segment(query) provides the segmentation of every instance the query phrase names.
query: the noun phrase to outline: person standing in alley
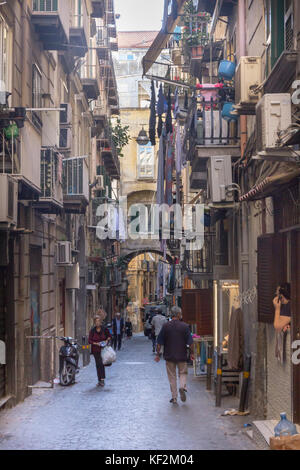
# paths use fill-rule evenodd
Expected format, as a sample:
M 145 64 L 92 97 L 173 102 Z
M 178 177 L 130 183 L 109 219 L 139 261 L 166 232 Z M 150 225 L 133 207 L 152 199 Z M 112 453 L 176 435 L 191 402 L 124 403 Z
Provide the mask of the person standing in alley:
M 105 368 L 103 364 L 102 359 L 101 352 L 102 348 L 110 342 L 112 338 L 109 330 L 102 325 L 106 314 L 103 310 L 99 310 L 94 318 L 94 327 L 90 331 L 88 341 L 92 346 L 91 350 L 91 354 L 94 355 L 95 360 L 98 379 L 98 386 L 104 387 L 105 373 Z
M 116 350 L 118 346 L 118 350 L 120 350 L 121 349 L 123 333 L 124 333 L 124 321 L 122 317 L 121 319 L 121 315 L 120 312 L 117 312 L 115 317 L 113 320 L 113 326 L 112 324 L 113 329 L 113 333 L 114 349 Z
M 127 338 L 130 339 L 132 338 L 132 329 L 133 331 L 132 323 L 130 319 L 131 318 L 127 318 L 126 322 L 125 323 L 125 329 Z
M 177 387 L 177 370 L 178 370 L 180 385 L 179 391 L 182 402 L 186 402 L 187 382 L 187 376 L 188 370 L 187 366 L 188 354 L 188 345 L 190 348 L 191 354 L 191 358 L 193 361 L 193 339 L 188 325 L 181 320 L 182 316 L 181 308 L 174 306 L 171 310 L 171 321 L 164 324 L 157 338 L 157 353 L 155 359 L 156 363 L 160 361 L 160 352 L 161 346 L 164 346 L 164 358 L 166 362 L 166 367 L 172 395 L 170 403 L 177 404 L 177 398 L 178 394 Z
M 163 315 L 160 309 L 157 309 L 155 315 L 152 320 L 152 340 L 153 352 L 155 352 L 156 348 L 156 342 L 159 334 L 163 326 L 167 321 L 166 317 Z

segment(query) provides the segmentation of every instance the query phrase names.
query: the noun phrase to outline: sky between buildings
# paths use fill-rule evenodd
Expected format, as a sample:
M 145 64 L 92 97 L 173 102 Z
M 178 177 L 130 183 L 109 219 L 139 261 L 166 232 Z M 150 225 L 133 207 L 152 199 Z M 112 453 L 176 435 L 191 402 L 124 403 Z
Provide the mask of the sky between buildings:
M 164 0 L 115 0 L 115 12 L 120 14 L 121 16 L 119 20 L 117 20 L 117 26 L 119 31 L 147 31 L 160 30 L 162 21 Z

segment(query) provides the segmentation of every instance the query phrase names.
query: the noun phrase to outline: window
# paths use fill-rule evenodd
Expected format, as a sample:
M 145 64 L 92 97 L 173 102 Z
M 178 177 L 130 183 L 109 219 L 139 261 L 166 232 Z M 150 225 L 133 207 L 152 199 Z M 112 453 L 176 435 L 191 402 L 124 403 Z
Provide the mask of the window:
M 285 26 L 285 50 L 294 50 L 294 28 L 293 9 L 293 5 L 292 0 L 285 0 L 285 16 L 284 20 Z
M 271 0 L 265 0 L 265 33 L 266 53 L 266 76 L 268 76 L 271 70 Z
M 0 92 L 10 91 L 11 88 L 10 83 L 10 59 L 9 55 L 10 53 L 9 34 L 9 30 L 8 26 L 2 16 L 0 14 Z
M 143 145 L 138 145 L 137 171 L 138 177 L 138 178 L 143 179 L 149 179 L 147 178 L 153 179 L 154 177 L 154 148 L 151 144 L 150 141 L 147 145 L 141 146 Z
M 42 106 L 42 92 L 41 88 L 42 76 L 40 71 L 37 65 L 33 63 L 32 70 L 32 107 L 35 108 L 41 108 Z M 41 113 L 40 111 L 34 111 L 32 114 L 32 120 L 35 125 L 39 128 L 42 126 Z
M 41 108 L 42 106 L 42 99 L 41 84 L 42 76 L 40 72 L 38 67 L 34 64 L 32 68 L 32 107 L 35 108 Z

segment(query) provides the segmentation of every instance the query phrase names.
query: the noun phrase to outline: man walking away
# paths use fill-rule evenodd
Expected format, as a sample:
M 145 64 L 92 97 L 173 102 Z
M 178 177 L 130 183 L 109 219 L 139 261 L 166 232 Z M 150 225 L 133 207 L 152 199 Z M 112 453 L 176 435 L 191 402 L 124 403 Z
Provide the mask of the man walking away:
M 181 308 L 173 306 L 171 310 L 171 321 L 164 324 L 157 339 L 157 353 L 155 359 L 156 363 L 160 361 L 160 351 L 162 344 L 164 347 L 164 358 L 166 361 L 166 366 L 172 397 L 169 403 L 177 404 L 177 368 L 179 373 L 180 386 L 179 391 L 182 402 L 186 402 L 186 388 L 188 368 L 187 369 L 188 351 L 188 346 L 190 347 L 192 360 L 194 359 L 193 354 L 193 339 L 188 325 L 181 321 L 182 315 Z
M 157 338 L 163 326 L 167 321 L 166 317 L 163 315 L 160 309 L 157 309 L 156 315 L 153 317 L 152 322 L 152 338 L 153 352 L 155 352 Z
M 122 349 L 121 348 L 123 332 L 124 332 L 124 321 L 122 317 L 121 319 L 121 315 L 120 312 L 117 312 L 115 317 L 113 320 L 113 332 L 114 337 L 113 339 L 114 343 L 114 347 L 115 351 L 118 345 L 118 350 Z

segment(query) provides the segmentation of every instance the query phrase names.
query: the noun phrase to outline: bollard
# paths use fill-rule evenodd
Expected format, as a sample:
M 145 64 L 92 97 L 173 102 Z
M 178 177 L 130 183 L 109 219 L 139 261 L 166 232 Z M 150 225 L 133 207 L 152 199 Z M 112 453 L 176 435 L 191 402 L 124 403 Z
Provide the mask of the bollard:
M 222 354 L 218 353 L 217 364 L 217 373 L 216 392 L 216 407 L 220 407 L 221 406 L 222 386 Z
M 241 392 L 240 399 L 239 410 L 240 412 L 244 412 L 245 410 L 247 397 L 247 393 L 250 379 L 251 359 L 251 355 L 249 353 L 246 357 L 243 375 L 243 379 Z
M 90 362 L 90 354 L 88 340 L 87 336 L 83 336 L 82 339 L 82 352 L 83 366 L 85 366 L 89 364 Z
M 207 363 L 207 373 L 206 388 L 207 390 L 211 390 L 211 381 L 212 365 L 212 361 L 213 345 L 210 341 L 208 344 Z

